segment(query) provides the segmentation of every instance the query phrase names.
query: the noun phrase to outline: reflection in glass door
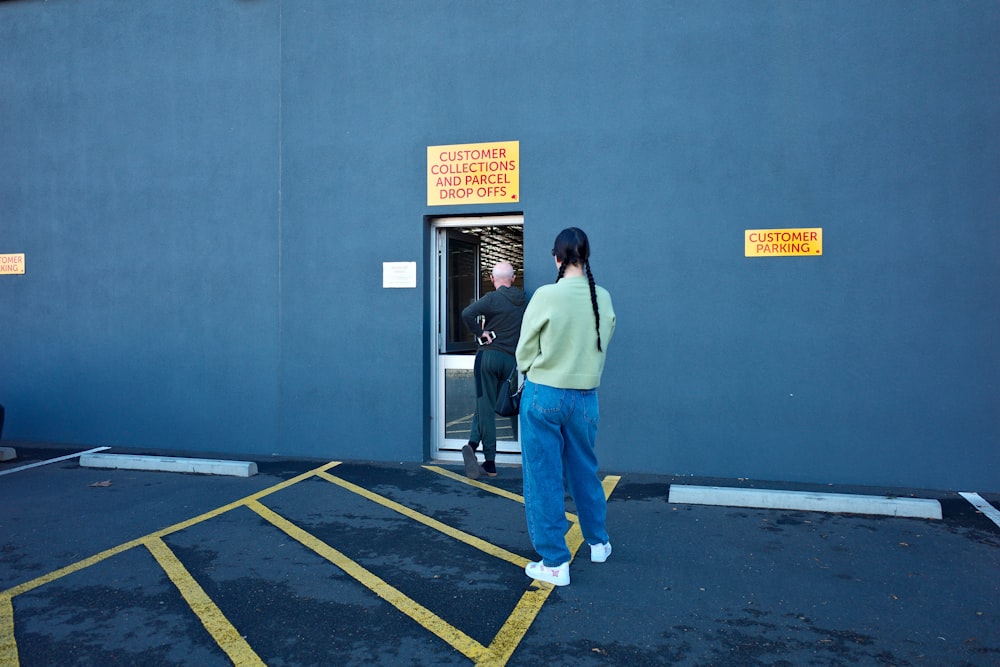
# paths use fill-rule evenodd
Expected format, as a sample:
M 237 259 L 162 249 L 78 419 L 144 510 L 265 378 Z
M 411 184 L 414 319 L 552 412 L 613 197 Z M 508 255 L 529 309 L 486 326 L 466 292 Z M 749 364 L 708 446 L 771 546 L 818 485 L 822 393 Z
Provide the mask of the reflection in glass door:
M 461 460 L 460 449 L 467 442 L 475 407 L 475 391 L 473 367 L 477 345 L 461 319 L 461 311 L 491 288 L 489 275 L 493 265 L 500 260 L 509 261 L 515 268 L 517 285 L 523 288 L 523 217 L 507 216 L 442 218 L 434 221 L 434 257 L 431 263 L 435 273 L 431 284 L 436 287 L 432 323 L 435 328 L 432 355 L 433 362 L 432 437 L 431 458 L 441 460 Z M 497 417 L 497 460 L 501 463 L 521 463 L 517 418 Z
M 480 255 L 480 244 L 478 235 L 463 233 L 459 230 L 445 228 L 440 237 L 443 242 L 441 260 L 444 266 L 441 283 L 441 293 L 440 298 L 444 309 L 441 323 L 444 337 L 441 352 L 446 353 L 476 352 L 476 346 L 461 318 L 461 311 L 479 298 L 481 287 L 479 277 Z

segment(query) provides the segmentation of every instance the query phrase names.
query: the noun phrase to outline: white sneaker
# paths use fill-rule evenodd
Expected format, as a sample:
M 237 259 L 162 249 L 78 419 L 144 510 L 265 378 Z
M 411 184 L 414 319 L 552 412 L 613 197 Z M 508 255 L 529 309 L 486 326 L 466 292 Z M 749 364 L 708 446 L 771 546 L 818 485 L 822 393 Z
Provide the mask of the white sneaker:
M 534 579 L 547 582 L 557 586 L 565 586 L 570 583 L 569 568 L 569 561 L 555 567 L 545 566 L 541 560 L 537 562 L 531 562 L 525 567 L 525 571 L 528 576 Z
M 591 561 L 597 563 L 601 563 L 605 562 L 612 552 L 612 547 L 610 542 L 601 544 L 590 545 L 591 553 Z

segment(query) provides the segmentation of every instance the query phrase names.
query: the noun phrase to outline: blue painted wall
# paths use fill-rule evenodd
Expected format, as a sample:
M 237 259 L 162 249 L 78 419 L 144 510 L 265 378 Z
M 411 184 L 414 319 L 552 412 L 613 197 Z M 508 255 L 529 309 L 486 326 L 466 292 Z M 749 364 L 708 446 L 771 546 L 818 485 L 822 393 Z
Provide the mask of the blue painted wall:
M 635 2 L 616 9 L 599 2 L 150 1 L 132 5 L 109 1 L 0 3 L 0 251 L 26 253 L 26 276 L 0 276 L 0 398 L 7 406 L 7 439 L 339 458 L 418 460 L 426 455 L 427 403 L 414 398 L 427 384 L 426 215 L 501 212 L 502 206 L 426 207 L 424 172 L 427 145 L 519 140 L 528 288 L 554 279 L 548 248 L 559 228 L 579 224 L 593 239 L 595 277 L 612 292 L 620 321 L 602 388 L 601 459 L 606 469 L 802 481 L 1000 490 L 1000 307 L 1000 86 L 1000 5 L 994 2 Z M 745 228 L 823 227 L 824 255 L 817 258 L 744 258 Z M 383 261 L 418 261 L 417 290 L 381 289 Z

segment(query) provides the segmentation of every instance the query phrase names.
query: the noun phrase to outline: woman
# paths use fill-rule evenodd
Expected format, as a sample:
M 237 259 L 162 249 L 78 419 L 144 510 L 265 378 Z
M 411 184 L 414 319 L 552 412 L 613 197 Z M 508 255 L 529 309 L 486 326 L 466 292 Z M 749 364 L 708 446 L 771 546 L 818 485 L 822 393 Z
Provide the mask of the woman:
M 525 503 L 529 535 L 541 561 L 529 563 L 525 569 L 527 576 L 559 586 L 569 585 L 570 553 L 565 540 L 568 524 L 565 516 L 564 478 L 575 502 L 582 533 L 591 548 L 591 561 L 604 562 L 612 551 L 606 528 L 606 501 L 599 475 L 595 447 L 599 416 L 597 391 L 605 362 L 605 353 L 616 324 L 610 294 L 595 284 L 589 264 L 590 247 L 586 234 L 578 228 L 567 228 L 558 234 L 552 252 L 559 273 L 555 284 L 541 286 L 531 298 L 524 315 L 516 356 L 519 369 L 526 375 L 521 404 L 521 438 Z

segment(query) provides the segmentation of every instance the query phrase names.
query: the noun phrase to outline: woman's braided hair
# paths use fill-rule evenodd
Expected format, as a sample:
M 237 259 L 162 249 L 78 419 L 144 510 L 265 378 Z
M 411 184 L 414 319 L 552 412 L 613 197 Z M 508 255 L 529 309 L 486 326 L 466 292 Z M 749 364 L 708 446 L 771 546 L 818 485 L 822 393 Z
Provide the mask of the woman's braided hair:
M 571 227 L 560 232 L 555 241 L 552 253 L 560 262 L 559 270 L 556 282 L 563 278 L 566 266 L 571 264 L 580 265 L 583 269 L 588 279 L 597 335 L 597 350 L 602 351 L 600 328 L 600 316 L 598 307 L 595 283 L 589 263 L 589 239 L 583 231 L 575 227 Z

